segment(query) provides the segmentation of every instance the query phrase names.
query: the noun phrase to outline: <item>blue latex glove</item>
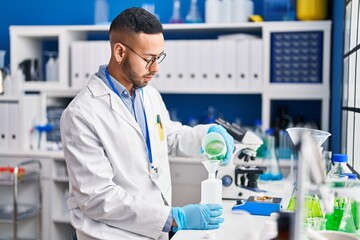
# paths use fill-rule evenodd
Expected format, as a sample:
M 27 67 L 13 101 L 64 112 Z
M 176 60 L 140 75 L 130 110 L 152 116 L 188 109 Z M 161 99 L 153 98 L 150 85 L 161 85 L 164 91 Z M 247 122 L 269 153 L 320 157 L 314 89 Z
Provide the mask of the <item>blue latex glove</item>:
M 224 218 L 220 217 L 222 214 L 222 208 L 223 208 L 221 204 L 192 204 L 182 207 L 176 207 L 172 208 L 172 215 L 174 219 L 178 226 L 173 228 L 174 233 L 179 230 L 186 229 L 207 230 L 216 229 L 220 227 L 220 223 L 224 223 Z
M 234 149 L 234 140 L 232 136 L 227 132 L 225 128 L 220 125 L 213 125 L 208 129 L 208 133 L 213 132 L 219 133 L 225 140 L 227 151 L 226 156 L 220 164 L 221 165 L 225 165 L 228 163 L 232 156 Z

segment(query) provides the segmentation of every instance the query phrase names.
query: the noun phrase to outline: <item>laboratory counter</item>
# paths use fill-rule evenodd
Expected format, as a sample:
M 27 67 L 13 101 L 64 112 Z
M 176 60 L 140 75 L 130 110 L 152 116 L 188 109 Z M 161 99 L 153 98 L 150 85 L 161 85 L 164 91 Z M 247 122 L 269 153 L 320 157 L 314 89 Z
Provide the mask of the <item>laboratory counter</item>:
M 232 207 L 236 204 L 236 200 L 222 200 L 223 208 L 223 216 L 225 220 L 219 229 L 213 230 L 182 230 L 177 232 L 171 240 L 201 240 L 205 239 L 214 240 L 248 240 L 259 239 L 259 238 L 263 232 L 266 221 L 273 221 L 270 216 L 251 215 L 243 211 L 232 211 Z M 259 182 L 259 188 L 267 191 L 265 192 L 256 192 L 244 189 L 242 189 L 243 199 L 252 196 L 258 196 L 262 195 L 274 197 L 281 197 L 282 199 L 281 205 L 282 209 L 286 208 L 292 192 L 293 186 L 290 181 L 282 180 L 283 181 L 263 182 Z

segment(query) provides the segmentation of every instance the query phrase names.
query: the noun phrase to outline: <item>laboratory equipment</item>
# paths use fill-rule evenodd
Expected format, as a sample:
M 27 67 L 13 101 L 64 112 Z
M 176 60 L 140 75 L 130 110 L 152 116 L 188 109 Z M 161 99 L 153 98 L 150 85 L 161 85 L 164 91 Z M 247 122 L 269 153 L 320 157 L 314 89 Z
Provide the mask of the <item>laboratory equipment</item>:
M 54 52 L 48 51 L 44 53 L 49 57 L 45 67 L 45 80 L 48 81 L 57 81 L 58 79 L 58 61 L 56 55 L 57 57 L 57 52 Z
M 11 191 L 10 197 L 4 202 L 0 202 L 0 222 L 12 224 L 6 228 L 2 227 L 0 239 L 42 239 L 41 235 L 42 223 L 41 219 L 42 213 L 42 166 L 40 160 L 26 160 L 13 167 L 8 167 L 9 171 L 9 179 L 0 179 L 0 187 L 1 195 L 3 196 L 10 193 L 7 189 Z M 30 226 L 34 227 L 33 228 L 30 234 L 23 229 Z M 26 225 L 22 224 L 26 221 Z M 29 195 L 30 192 L 34 193 Z M 26 238 L 24 237 L 27 232 Z
M 264 158 L 264 164 L 266 168 L 266 172 L 260 175 L 260 179 L 265 181 L 272 180 L 281 180 L 283 177 L 280 167 L 278 159 L 276 155 L 275 148 L 275 137 L 270 135 L 266 135 L 267 141 L 267 147 Z
M 224 138 L 223 139 L 222 135 L 216 132 L 211 132 L 207 134 L 206 134 L 204 138 L 202 140 L 202 148 L 204 152 L 210 160 L 222 160 L 226 157 L 227 149 Z
M 25 77 L 25 81 L 39 81 L 40 79 L 40 74 L 39 63 L 38 59 L 26 59 L 19 63 L 19 67 L 22 71 Z
M 339 231 L 343 232 L 354 233 L 356 232 L 356 230 L 352 213 L 351 208 L 351 202 L 347 199 L 344 211 L 343 216 L 340 223 L 339 227 Z
M 325 131 L 314 129 L 298 127 L 293 127 L 291 128 L 287 128 L 286 131 L 288 132 L 293 144 L 295 144 L 299 142 L 301 137 L 304 133 L 309 132 L 314 140 L 318 147 L 321 147 L 323 144 L 331 135 L 330 133 Z
M 155 4 L 153 3 L 143 3 L 142 6 L 142 8 L 149 12 L 155 16 L 156 16 L 157 19 L 160 20 L 160 16 L 159 15 L 155 13 Z
M 201 16 L 197 6 L 197 0 L 191 0 L 191 3 L 189 11 L 185 19 L 186 21 L 186 23 L 202 23 L 203 21 L 203 20 L 202 16 Z
M 233 155 L 228 164 L 224 166 L 219 166 L 217 177 L 222 180 L 223 188 L 222 195 L 224 199 L 240 199 L 241 192 L 241 188 L 257 191 L 262 191 L 257 188 L 257 181 L 260 174 L 264 173 L 265 168 L 256 166 L 249 161 L 254 161 L 256 157 L 256 151 L 263 142 L 255 133 L 238 125 L 233 123 L 231 124 L 223 119 L 219 118 L 214 121 L 225 128 L 230 135 L 234 138 L 235 144 Z
M 221 204 L 222 202 L 222 184 L 221 180 L 216 178 L 215 175 L 219 165 L 219 161 L 217 160 L 205 160 L 202 162 L 208 172 L 208 179 L 202 181 L 201 186 L 201 204 L 212 204 L 216 203 Z
M 322 20 L 326 19 L 327 13 L 327 0 L 297 0 L 296 3 L 296 15 L 298 20 Z
M 95 5 L 94 9 L 95 9 L 94 19 L 94 23 L 98 25 L 104 24 L 108 24 L 109 22 L 109 7 L 108 0 L 95 0 Z
M 327 175 L 327 177 L 329 180 L 336 179 L 349 179 L 347 178 L 350 177 L 345 174 L 350 174 L 352 173 L 348 167 L 347 168 L 348 156 L 345 154 L 334 154 L 332 160 L 334 164 Z
M 324 166 L 321 155 L 321 146 L 331 134 L 324 131 L 307 128 L 288 128 L 287 130 L 293 143 L 299 154 L 298 165 L 298 171 L 296 195 L 296 209 L 304 209 L 305 205 L 304 199 L 306 187 L 310 185 L 309 182 L 313 183 L 316 190 L 322 198 L 324 205 L 325 211 L 332 211 L 333 205 L 333 195 L 331 194 L 329 189 L 325 184 Z M 295 217 L 294 228 L 292 239 L 301 239 L 304 234 L 303 224 L 304 218 L 304 211 L 296 211 Z
M 235 206 L 231 208 L 233 212 L 235 212 L 239 210 L 243 210 L 248 212 L 253 215 L 257 215 L 268 216 L 275 212 L 280 212 L 282 198 L 278 198 L 267 196 L 250 196 L 250 197 L 245 200 L 245 199 L 238 200 Z
M 264 13 L 263 13 L 265 22 L 266 21 L 284 21 L 295 20 L 295 0 L 264 0 Z
M 172 15 L 169 21 L 169 23 L 184 23 L 184 21 L 182 17 L 181 18 L 181 13 L 180 8 L 181 10 L 180 0 L 173 0 L 173 10 Z

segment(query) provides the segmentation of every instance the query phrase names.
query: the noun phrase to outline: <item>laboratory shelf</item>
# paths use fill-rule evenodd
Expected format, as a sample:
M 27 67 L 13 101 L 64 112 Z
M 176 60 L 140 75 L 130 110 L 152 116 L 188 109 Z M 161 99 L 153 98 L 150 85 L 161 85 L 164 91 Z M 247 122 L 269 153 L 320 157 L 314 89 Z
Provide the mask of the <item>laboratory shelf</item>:
M 54 182 L 64 183 L 68 183 L 69 182 L 69 178 L 67 177 L 55 177 L 53 178 Z
M 19 174 L 17 178 L 18 184 L 24 184 L 29 183 L 35 181 L 37 181 L 40 177 L 39 173 L 34 171 L 29 171 L 24 174 L 20 175 Z M 5 176 L 1 176 L 1 172 L 0 174 L 0 186 L 13 186 L 13 176 L 11 175 L 8 176 L 7 179 L 2 178 Z
M 26 204 L 18 203 L 17 206 L 17 220 L 22 220 L 30 218 L 35 216 L 40 213 L 41 207 L 37 204 Z M 0 223 L 7 223 L 12 224 L 14 219 L 14 212 L 13 203 L 1 203 L 0 206 Z
M 53 221 L 57 223 L 59 223 L 70 224 L 70 217 L 68 213 L 65 214 L 65 213 L 62 215 L 53 216 Z
M 14 239 L 10 236 L 1 236 L 0 234 L 0 240 L 12 240 Z M 17 240 L 40 240 L 40 238 L 26 238 L 18 237 Z
M 24 235 L 23 231 L 28 227 L 33 230 L 25 235 L 36 239 L 41 238 L 41 234 L 42 194 L 42 163 L 38 160 L 31 159 L 29 160 L 21 161 L 17 164 L 14 162 L 9 162 L 1 167 L 0 182 L 1 189 L 0 190 L 0 221 L 3 237 L 2 239 L 22 239 L 19 237 Z M 6 225 L 11 225 L 11 227 L 6 227 Z

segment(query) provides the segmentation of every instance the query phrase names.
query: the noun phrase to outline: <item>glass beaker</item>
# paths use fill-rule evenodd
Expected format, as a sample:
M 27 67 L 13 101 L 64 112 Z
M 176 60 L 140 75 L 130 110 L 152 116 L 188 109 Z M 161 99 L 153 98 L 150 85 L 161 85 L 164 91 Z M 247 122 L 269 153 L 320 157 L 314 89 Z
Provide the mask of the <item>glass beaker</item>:
M 226 156 L 227 150 L 225 141 L 223 137 L 218 133 L 214 132 L 211 132 L 206 135 L 205 136 L 202 141 L 202 148 L 207 157 L 211 160 L 223 160 Z

